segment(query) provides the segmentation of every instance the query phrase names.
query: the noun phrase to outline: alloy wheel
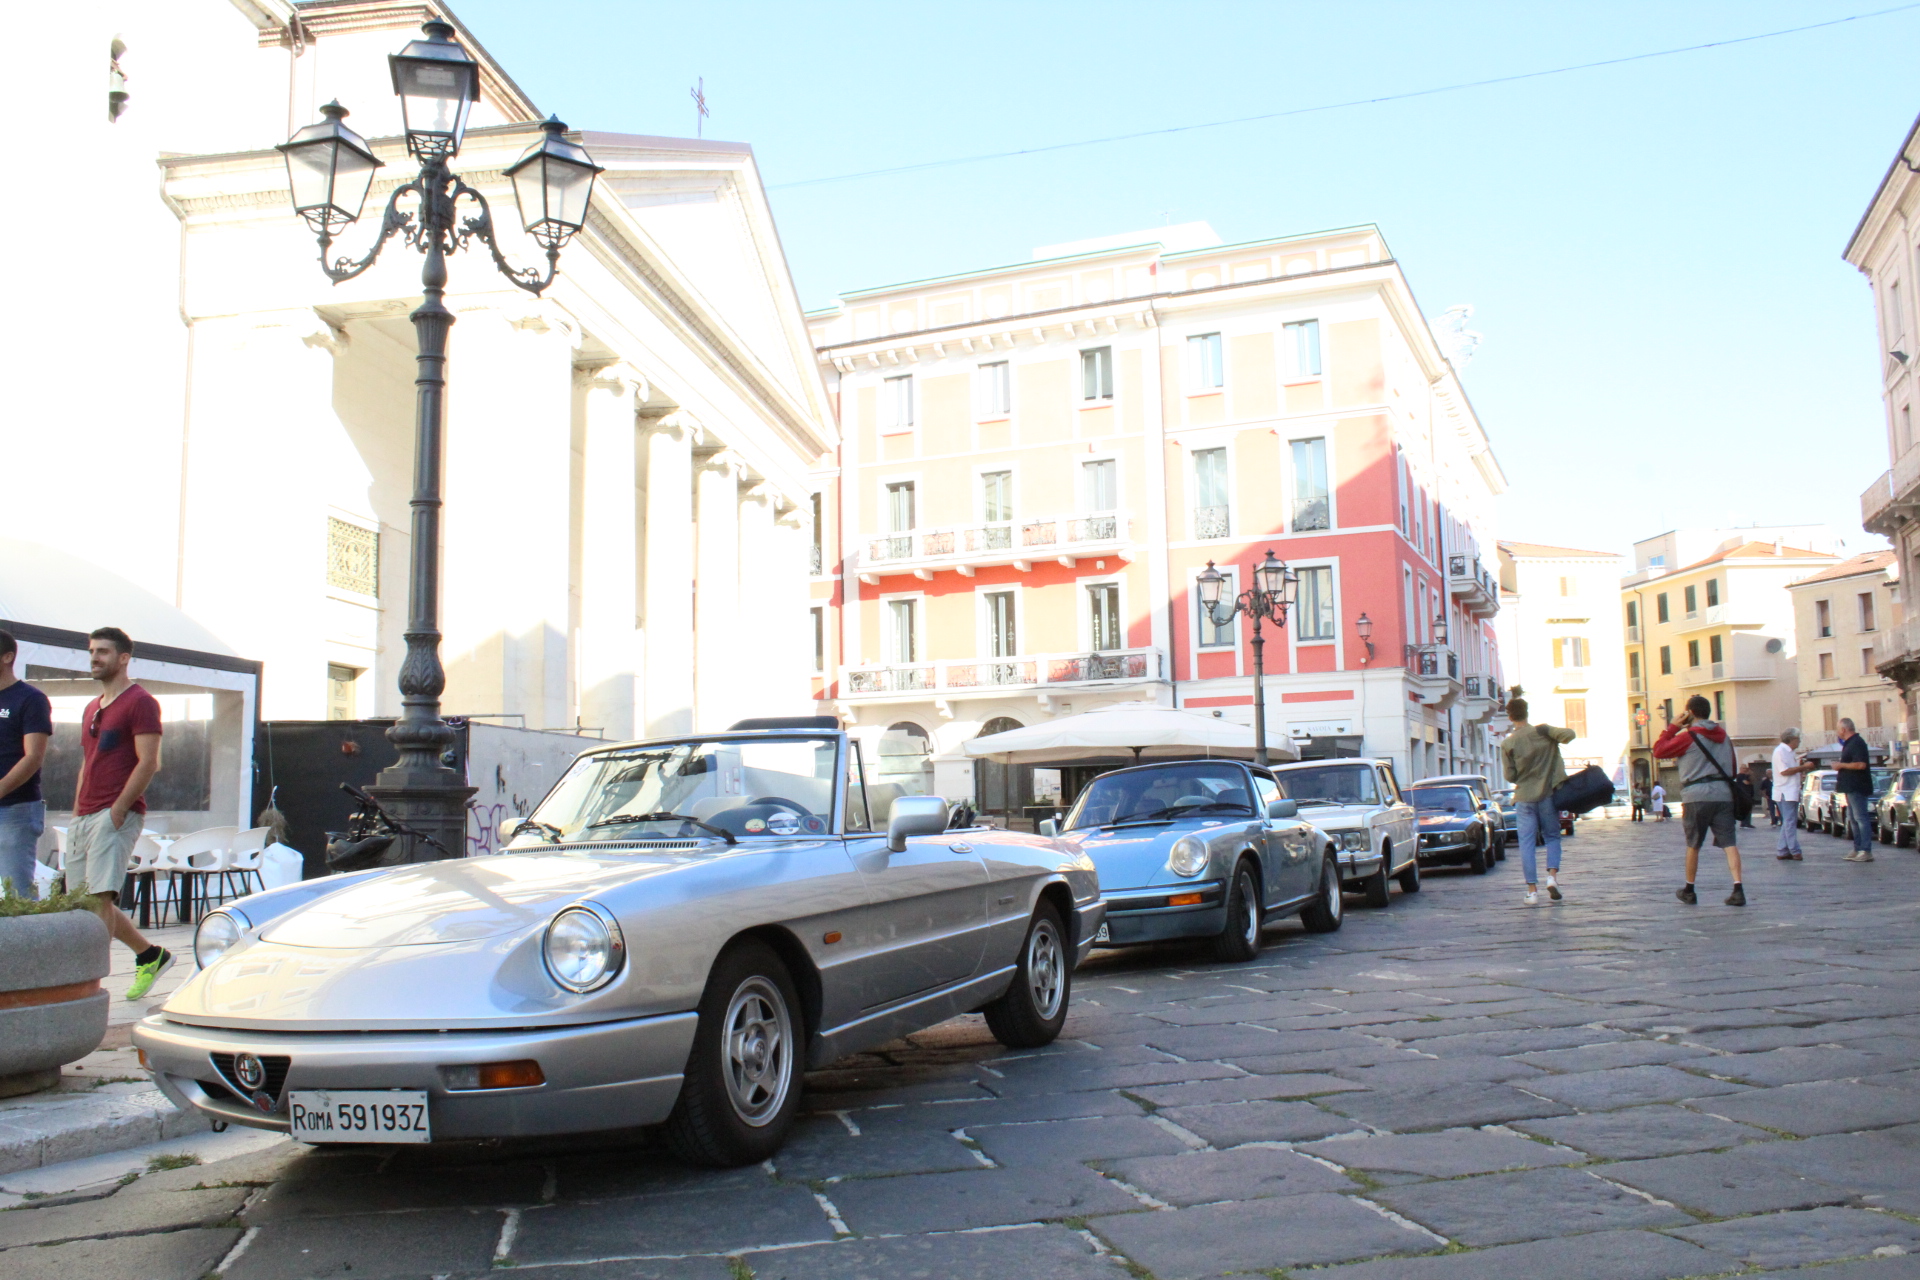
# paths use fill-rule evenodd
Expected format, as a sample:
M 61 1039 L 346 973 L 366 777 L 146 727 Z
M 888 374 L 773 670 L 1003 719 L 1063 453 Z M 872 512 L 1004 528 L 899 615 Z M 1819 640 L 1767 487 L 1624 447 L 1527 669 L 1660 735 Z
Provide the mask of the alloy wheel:
M 1063 993 L 1065 969 L 1064 950 L 1051 919 L 1041 918 L 1036 921 L 1028 940 L 1027 977 L 1035 1011 L 1042 1021 L 1051 1020 L 1058 1012 Z
M 742 982 L 730 1001 L 724 1024 L 725 1079 L 731 1105 L 742 1121 L 756 1128 L 766 1124 L 779 1114 L 791 1087 L 793 1040 L 791 1015 L 780 990 L 771 980 L 757 974 Z

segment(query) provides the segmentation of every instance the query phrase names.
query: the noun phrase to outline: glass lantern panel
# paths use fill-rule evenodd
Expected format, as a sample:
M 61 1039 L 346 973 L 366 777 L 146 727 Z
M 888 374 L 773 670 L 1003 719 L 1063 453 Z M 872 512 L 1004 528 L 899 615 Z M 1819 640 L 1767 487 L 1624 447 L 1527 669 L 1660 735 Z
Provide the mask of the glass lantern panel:
M 288 172 L 294 209 L 299 212 L 324 208 L 334 203 L 334 153 L 346 151 L 336 140 L 327 140 L 288 148 L 284 151 Z
M 350 148 L 342 146 L 338 150 L 338 159 L 334 185 L 333 202 L 340 211 L 351 219 L 357 219 L 363 210 L 369 189 L 378 165 Z
M 398 75 L 407 130 L 411 133 L 428 133 L 452 137 L 462 129 L 466 108 L 472 96 L 466 89 L 470 74 L 464 68 L 407 62 L 401 65 Z
M 544 159 L 537 159 L 531 163 L 515 168 L 510 175 L 523 226 L 530 229 L 545 219 L 543 170 L 545 166 Z
M 583 225 L 595 174 L 590 168 L 556 158 L 546 161 L 547 215 L 573 229 Z

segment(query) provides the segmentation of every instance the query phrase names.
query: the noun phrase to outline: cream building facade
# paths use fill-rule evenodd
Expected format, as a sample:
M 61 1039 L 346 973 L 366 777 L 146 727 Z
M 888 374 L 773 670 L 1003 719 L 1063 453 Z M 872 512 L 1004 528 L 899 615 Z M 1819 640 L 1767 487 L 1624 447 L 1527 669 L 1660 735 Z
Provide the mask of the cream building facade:
M 6 93 L 61 120 L 88 161 L 91 189 L 57 247 L 22 259 L 22 291 L 40 300 L 33 324 L 14 327 L 8 385 L 11 468 L 47 479 L 10 499 L 11 530 L 109 567 L 181 610 L 234 651 L 265 664 L 259 714 L 272 720 L 395 715 L 408 577 L 418 257 L 398 240 L 366 274 L 336 288 L 319 272 L 313 236 L 291 210 L 278 143 L 337 97 L 384 162 L 363 217 L 332 249 L 357 256 L 371 242 L 386 195 L 410 172 L 385 59 L 445 6 L 377 0 L 184 0 L 174 5 L 43 6 L 23 14 Z M 834 423 L 750 147 L 741 144 L 590 132 L 573 134 L 603 167 L 585 229 L 562 252 L 558 280 L 538 299 L 502 280 L 479 247 L 453 257 L 441 579 L 445 713 L 506 716 L 531 728 L 596 730 L 611 738 L 724 726 L 740 716 L 808 710 L 807 550 L 814 468 L 836 445 Z M 459 39 L 482 64 L 481 97 L 454 169 L 491 201 L 504 252 L 516 265 L 539 262 L 502 172 L 537 136 L 541 112 L 464 28 Z M 11 244 L 44 243 L 41 214 L 14 200 L 4 211 Z M 111 115 L 102 73 L 111 51 L 125 77 Z
M 1570 769 L 1596 764 L 1619 784 L 1627 782 L 1627 754 L 1630 737 L 1623 627 L 1618 606 L 1619 582 L 1629 566 L 1627 557 L 1614 553 L 1504 540 L 1498 544 L 1503 604 L 1496 624 L 1508 679 L 1525 693 L 1531 721 L 1572 728 L 1576 737 L 1562 749 Z
M 1902 704 L 1898 687 L 1879 673 L 1888 640 L 1899 632 L 1902 616 L 1893 550 L 1881 550 L 1850 558 L 1790 584 L 1797 639 L 1797 662 L 1803 746 L 1811 748 L 1836 743 L 1838 720 L 1849 718 L 1871 747 L 1893 749 L 1901 743 Z
M 1240 593 L 1269 548 L 1300 575 L 1300 596 L 1284 630 L 1266 627 L 1267 717 L 1304 755 L 1361 751 L 1393 757 L 1403 780 L 1492 764 L 1486 728 L 1503 681 L 1494 635 L 1494 506 L 1506 483 L 1474 411 L 1377 229 L 1368 226 L 1226 246 L 1204 223 L 1039 249 L 1031 262 L 847 294 L 809 319 L 844 437 L 835 465 L 817 474 L 824 499 L 817 583 L 819 694 L 901 771 L 927 774 L 942 795 L 974 795 L 996 809 L 1043 803 L 1058 779 L 977 778 L 961 744 L 980 734 L 1141 699 L 1251 722 L 1253 669 L 1245 619 L 1219 629 L 1200 617 L 1193 582 L 1212 561 Z

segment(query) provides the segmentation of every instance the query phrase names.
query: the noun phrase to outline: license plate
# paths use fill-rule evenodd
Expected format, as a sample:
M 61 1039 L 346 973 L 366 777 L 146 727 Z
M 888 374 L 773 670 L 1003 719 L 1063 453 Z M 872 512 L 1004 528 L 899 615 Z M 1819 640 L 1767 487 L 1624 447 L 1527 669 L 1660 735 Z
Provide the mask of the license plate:
M 421 1143 L 431 1142 L 428 1097 L 426 1090 L 317 1090 L 289 1092 L 290 1137 L 312 1143 L 341 1142 Z
M 1105 942 L 1111 940 L 1111 933 L 1109 925 L 1104 922 L 1099 926 L 1094 939 L 1095 942 Z

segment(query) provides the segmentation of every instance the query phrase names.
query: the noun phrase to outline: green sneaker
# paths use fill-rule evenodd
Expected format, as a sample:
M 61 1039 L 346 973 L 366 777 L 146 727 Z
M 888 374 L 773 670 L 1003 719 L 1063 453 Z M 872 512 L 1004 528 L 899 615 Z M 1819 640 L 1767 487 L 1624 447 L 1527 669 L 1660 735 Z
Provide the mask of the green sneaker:
M 162 947 L 160 955 L 148 963 L 136 966 L 134 979 L 127 992 L 126 999 L 131 1000 L 139 1000 L 147 995 L 159 977 L 175 963 L 175 955 Z

